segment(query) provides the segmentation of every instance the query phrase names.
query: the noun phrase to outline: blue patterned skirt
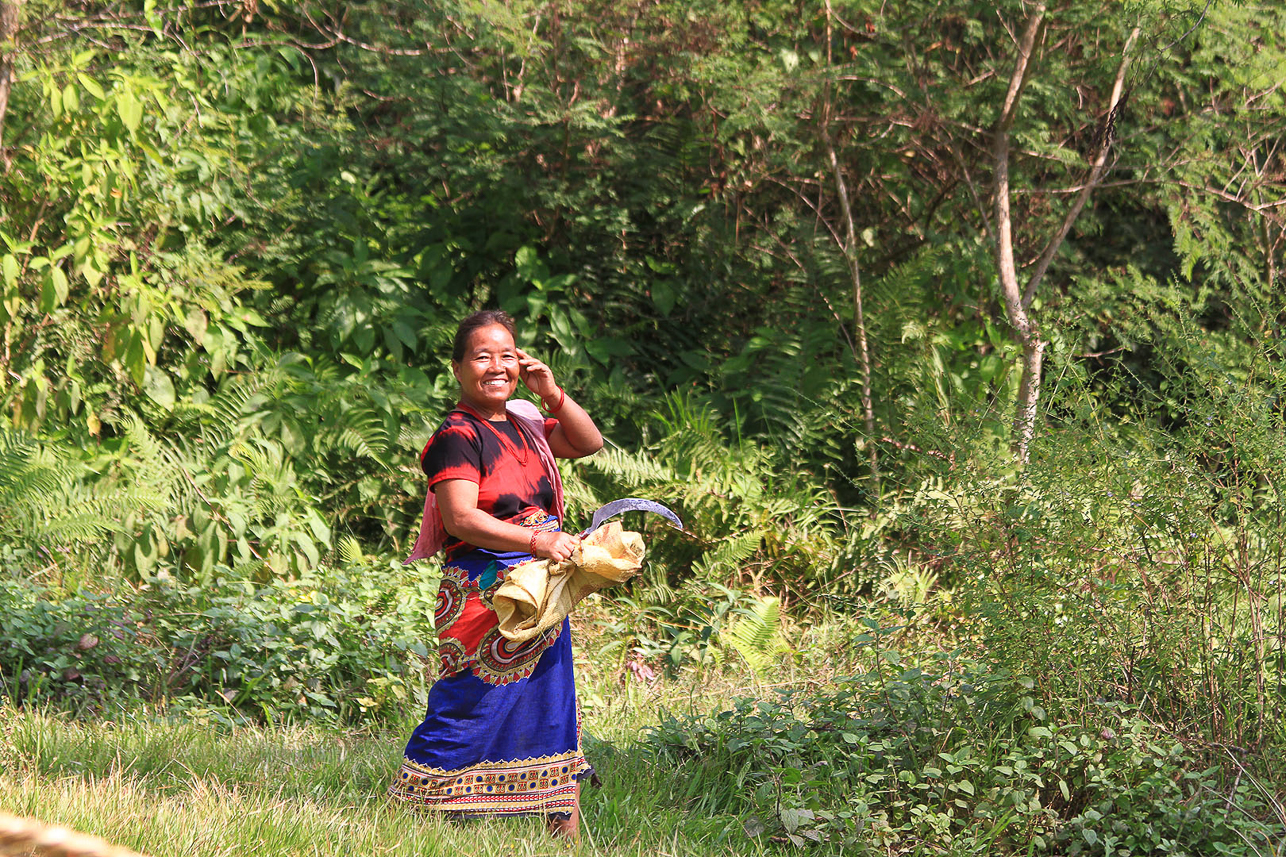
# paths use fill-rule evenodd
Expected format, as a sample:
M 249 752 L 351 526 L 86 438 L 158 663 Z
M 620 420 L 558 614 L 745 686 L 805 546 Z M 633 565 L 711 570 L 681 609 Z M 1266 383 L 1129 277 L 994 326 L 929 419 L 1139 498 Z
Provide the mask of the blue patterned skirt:
M 528 554 L 476 550 L 448 563 L 440 586 L 435 619 L 439 640 L 440 677 L 429 691 L 426 716 L 410 737 L 401 767 L 389 789 L 390 796 L 426 808 L 462 815 L 567 815 L 576 804 L 576 781 L 593 771 L 581 752 L 569 620 L 524 644 L 513 644 L 500 634 L 491 598 L 510 568 L 532 557 Z

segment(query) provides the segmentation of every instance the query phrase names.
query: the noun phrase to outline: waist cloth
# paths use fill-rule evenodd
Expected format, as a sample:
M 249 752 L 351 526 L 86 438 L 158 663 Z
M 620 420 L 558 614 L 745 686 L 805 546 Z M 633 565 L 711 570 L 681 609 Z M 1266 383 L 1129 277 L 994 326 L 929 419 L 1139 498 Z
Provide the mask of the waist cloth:
M 440 675 L 429 691 L 426 715 L 406 744 L 403 762 L 388 791 L 391 797 L 422 807 L 462 815 L 566 815 L 576 806 L 576 781 L 593 772 L 582 751 L 568 618 L 532 639 L 518 644 L 502 636 L 492 599 L 510 568 L 532 558 L 529 553 L 474 550 L 449 561 L 444 567 L 435 611 Z M 536 514 L 521 524 L 548 532 L 560 529 L 555 517 Z

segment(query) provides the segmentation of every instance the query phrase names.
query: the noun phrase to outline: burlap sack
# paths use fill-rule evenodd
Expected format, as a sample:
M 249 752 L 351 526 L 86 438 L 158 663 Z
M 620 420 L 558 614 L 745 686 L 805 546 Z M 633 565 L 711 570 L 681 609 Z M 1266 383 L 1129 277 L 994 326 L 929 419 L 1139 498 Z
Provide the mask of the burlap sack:
M 646 548 L 640 533 L 623 530 L 619 522 L 611 521 L 587 536 L 568 560 L 552 565 L 549 559 L 529 560 L 510 569 L 504 582 L 493 595 L 493 606 L 499 618 L 499 631 L 512 642 L 526 642 L 559 623 L 586 596 L 603 588 L 623 582 L 636 575 L 641 568 Z

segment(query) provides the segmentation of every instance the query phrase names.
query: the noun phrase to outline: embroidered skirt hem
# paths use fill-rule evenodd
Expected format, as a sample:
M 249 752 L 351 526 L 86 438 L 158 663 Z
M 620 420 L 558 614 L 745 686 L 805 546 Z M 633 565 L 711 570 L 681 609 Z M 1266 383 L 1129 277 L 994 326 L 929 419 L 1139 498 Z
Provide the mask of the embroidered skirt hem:
M 578 751 L 562 755 L 510 762 L 484 762 L 457 771 L 444 771 L 427 767 L 405 758 L 397 776 L 387 791 L 391 797 L 422 808 L 462 815 L 564 815 L 576 807 L 576 782 L 593 769 Z

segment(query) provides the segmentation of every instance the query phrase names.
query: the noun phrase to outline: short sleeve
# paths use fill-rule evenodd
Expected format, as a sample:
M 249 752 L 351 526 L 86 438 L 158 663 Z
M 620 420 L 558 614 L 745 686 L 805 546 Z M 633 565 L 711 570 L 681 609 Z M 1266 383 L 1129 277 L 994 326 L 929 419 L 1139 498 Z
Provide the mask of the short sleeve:
M 421 459 L 422 469 L 429 478 L 430 488 L 443 480 L 462 479 L 476 483 L 481 482 L 481 444 L 476 432 L 466 423 L 446 423 L 436 432 L 423 452 Z
M 559 425 L 559 421 L 555 418 L 551 417 L 546 417 L 544 420 L 544 434 L 546 439 L 552 436 L 555 428 Z

